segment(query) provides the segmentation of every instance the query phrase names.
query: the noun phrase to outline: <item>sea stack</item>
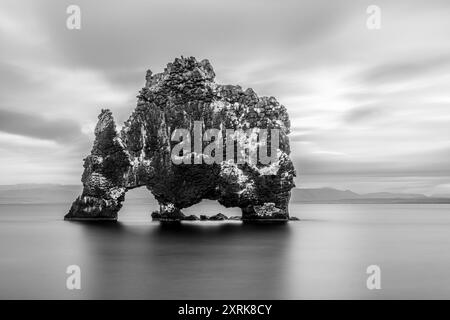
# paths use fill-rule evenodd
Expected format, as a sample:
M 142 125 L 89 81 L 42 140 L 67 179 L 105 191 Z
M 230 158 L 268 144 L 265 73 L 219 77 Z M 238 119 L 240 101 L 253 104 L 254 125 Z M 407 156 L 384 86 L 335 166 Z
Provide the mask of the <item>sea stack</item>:
M 181 221 L 184 217 L 181 210 L 198 203 L 203 199 L 216 200 L 225 207 L 241 207 L 243 222 L 283 222 L 289 220 L 288 206 L 291 190 L 294 186 L 295 169 L 289 156 L 290 152 L 289 139 L 290 123 L 286 108 L 273 97 L 260 97 L 250 88 L 243 90 L 239 85 L 223 85 L 215 83 L 215 74 L 211 65 L 206 59 L 199 62 L 193 57 L 186 58 L 182 57 L 167 65 L 163 72 L 154 74 L 150 71 L 145 74 L 146 86 L 139 92 L 136 108 L 119 132 L 111 112 L 106 109 L 101 111 L 95 131 L 95 139 L 91 154 L 84 159 L 83 188 L 82 194 L 75 200 L 65 220 L 116 220 L 127 190 L 145 186 L 160 204 L 159 221 Z M 216 140 L 204 141 L 200 148 L 194 147 L 191 152 L 183 154 L 183 158 L 197 159 L 190 162 L 173 163 L 172 150 L 181 141 L 173 141 L 174 130 L 182 128 L 194 136 L 199 134 L 197 128 L 200 122 L 203 134 L 209 129 L 218 129 L 221 139 L 225 139 L 228 130 L 244 131 L 255 130 L 277 131 L 277 147 L 270 163 L 264 163 L 259 159 L 255 162 L 240 162 L 236 153 L 231 160 L 225 157 L 225 141 L 222 148 L 217 148 L 212 154 L 224 153 L 224 161 L 207 163 L 199 152 Z M 271 141 L 257 140 L 255 145 L 258 150 L 275 144 Z M 238 153 L 238 147 L 232 151 Z

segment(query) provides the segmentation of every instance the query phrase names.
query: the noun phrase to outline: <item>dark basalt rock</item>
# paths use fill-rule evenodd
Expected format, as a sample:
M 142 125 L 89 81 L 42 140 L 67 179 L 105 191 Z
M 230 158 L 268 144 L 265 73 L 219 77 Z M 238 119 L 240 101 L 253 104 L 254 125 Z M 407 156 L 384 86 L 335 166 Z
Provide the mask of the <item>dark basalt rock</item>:
M 161 217 L 161 215 L 159 211 L 153 211 L 151 214 L 152 220 L 159 220 Z
M 219 221 L 228 220 L 228 217 L 221 213 L 219 213 L 217 214 L 210 217 L 209 216 L 209 220 L 214 221 Z
M 208 60 L 199 61 L 192 57 L 178 59 L 168 64 L 163 73 L 154 74 L 149 70 L 146 75 L 146 85 L 139 93 L 136 108 L 119 133 L 110 110 L 102 110 L 95 131 L 95 141 L 90 155 L 84 159 L 84 172 L 82 176 L 83 192 L 74 202 L 65 220 L 116 220 L 127 190 L 145 185 L 160 204 L 160 216 L 155 218 L 161 221 L 176 221 L 187 219 L 180 211 L 205 199 L 216 200 L 226 207 L 241 207 L 243 220 L 285 221 L 289 219 L 288 206 L 291 190 L 294 186 L 295 169 L 290 159 L 289 134 L 290 123 L 286 108 L 273 97 L 260 97 L 251 89 L 243 90 L 240 86 L 216 84 L 214 71 Z M 202 121 L 204 130 L 212 128 L 221 129 L 225 138 L 225 129 L 244 130 L 253 128 L 278 129 L 280 133 L 276 162 L 266 165 L 259 162 L 239 164 L 228 161 L 216 164 L 174 164 L 171 159 L 171 149 L 177 142 L 170 141 L 174 129 L 184 128 L 190 130 L 193 137 L 193 121 Z M 209 143 L 204 141 L 204 147 Z
M 183 220 L 190 221 L 196 221 L 201 219 L 197 216 L 195 215 L 188 215 L 190 216 L 186 216 Z
M 179 210 L 174 212 L 169 212 L 165 211 L 161 212 L 161 216 L 159 220 L 163 222 L 168 222 L 177 221 L 186 220 L 186 216 L 180 211 Z

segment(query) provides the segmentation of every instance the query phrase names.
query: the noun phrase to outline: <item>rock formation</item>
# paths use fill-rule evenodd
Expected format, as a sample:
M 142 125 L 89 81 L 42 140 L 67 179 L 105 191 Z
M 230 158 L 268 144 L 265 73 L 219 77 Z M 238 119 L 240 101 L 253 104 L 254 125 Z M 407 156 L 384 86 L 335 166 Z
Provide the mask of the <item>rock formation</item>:
M 137 106 L 119 133 L 110 110 L 101 110 L 95 130 L 95 141 L 90 155 L 84 159 L 84 172 L 82 176 L 83 192 L 74 202 L 65 220 L 116 220 L 127 190 L 139 187 L 146 186 L 160 204 L 160 221 L 180 220 L 184 218 L 181 209 L 194 205 L 204 199 L 216 200 L 226 207 L 241 207 L 243 221 L 285 221 L 289 219 L 288 206 L 291 190 L 294 186 L 295 171 L 289 156 L 290 151 L 288 138 L 290 123 L 286 108 L 273 97 L 260 97 L 251 89 L 244 90 L 238 85 L 221 85 L 214 82 L 215 74 L 208 60 L 197 61 L 194 57 L 186 58 L 182 57 L 167 65 L 163 73 L 153 74 L 147 71 L 145 87 L 139 92 Z M 279 143 L 275 161 L 265 165 L 258 159 L 256 163 L 225 160 L 221 162 L 209 164 L 204 161 L 195 164 L 187 163 L 175 164 L 171 157 L 171 150 L 180 141 L 173 141 L 172 133 L 178 128 L 185 128 L 194 135 L 194 121 L 201 121 L 204 129 L 217 128 L 226 136 L 225 129 L 246 130 L 255 128 L 264 129 L 279 129 Z M 199 152 L 190 152 L 183 157 L 199 157 Z

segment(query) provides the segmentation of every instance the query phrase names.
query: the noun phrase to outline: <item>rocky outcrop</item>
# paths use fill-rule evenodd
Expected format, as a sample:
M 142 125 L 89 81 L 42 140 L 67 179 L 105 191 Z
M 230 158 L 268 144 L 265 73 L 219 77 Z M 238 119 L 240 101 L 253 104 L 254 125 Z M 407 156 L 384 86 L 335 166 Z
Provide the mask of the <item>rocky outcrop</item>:
M 221 213 L 219 213 L 210 217 L 209 218 L 208 220 L 215 221 L 219 221 L 228 220 L 228 217 Z
M 160 204 L 159 216 L 153 215 L 161 221 L 176 221 L 186 219 L 180 210 L 193 205 L 204 199 L 216 200 L 226 207 L 241 207 L 243 221 L 284 221 L 289 219 L 288 207 L 290 191 L 294 186 L 295 170 L 289 157 L 290 149 L 288 136 L 290 124 L 286 108 L 273 97 L 260 97 L 251 89 L 242 90 L 241 86 L 216 84 L 214 71 L 208 60 L 197 61 L 194 57 L 175 59 L 174 63 L 169 63 L 163 73 L 153 74 L 147 71 L 145 87 L 139 92 L 137 106 L 118 133 L 111 111 L 102 109 L 95 131 L 95 140 L 91 153 L 84 161 L 83 192 L 74 202 L 65 220 L 116 220 L 127 190 L 145 185 Z M 227 137 L 227 129 L 237 130 L 269 130 L 268 139 L 251 140 L 251 136 L 241 136 L 248 148 L 243 156 L 233 147 L 233 158 L 226 158 L 226 142 L 220 147 L 218 141 Z M 199 134 L 205 138 L 201 145 L 179 154 L 181 161 L 173 161 L 172 150 L 181 142 L 173 137 L 174 129 L 185 129 L 194 137 Z M 270 147 L 273 143 L 275 135 L 269 132 L 278 132 L 278 147 L 269 164 L 258 157 L 256 161 L 239 161 L 240 154 L 245 160 L 251 150 L 250 140 L 258 149 Z M 208 129 L 216 129 L 220 133 L 214 139 L 202 134 Z M 197 123 L 203 131 L 198 132 Z M 211 162 L 212 157 L 219 161 Z

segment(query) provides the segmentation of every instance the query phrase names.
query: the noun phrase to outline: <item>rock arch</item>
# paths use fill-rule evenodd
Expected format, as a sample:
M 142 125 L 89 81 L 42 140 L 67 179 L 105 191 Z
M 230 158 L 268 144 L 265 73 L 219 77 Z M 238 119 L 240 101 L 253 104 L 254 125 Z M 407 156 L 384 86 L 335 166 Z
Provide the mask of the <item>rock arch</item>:
M 180 220 L 181 210 L 205 199 L 216 200 L 226 207 L 240 207 L 244 221 L 286 221 L 289 217 L 288 206 L 291 190 L 294 186 L 295 170 L 289 156 L 290 151 L 288 138 L 290 123 L 286 108 L 273 97 L 258 97 L 252 89 L 242 90 L 241 86 L 221 85 L 214 83 L 215 74 L 208 60 L 197 61 L 194 57 L 177 59 L 165 68 L 164 72 L 153 75 L 151 71 L 147 71 L 145 87 L 139 92 L 137 106 L 121 130 L 117 131 L 112 113 L 106 109 L 101 111 L 95 131 L 95 139 L 91 153 L 84 161 L 84 172 L 82 176 L 83 192 L 74 202 L 65 220 L 116 220 L 127 190 L 146 185 L 159 203 L 163 220 Z M 238 163 L 231 161 L 209 164 L 173 164 L 170 153 L 175 143 L 170 139 L 175 128 L 184 128 L 193 131 L 194 121 L 201 121 L 205 129 L 211 128 L 230 129 L 249 129 L 253 128 L 276 129 L 280 132 L 276 161 L 268 165 L 260 163 Z

